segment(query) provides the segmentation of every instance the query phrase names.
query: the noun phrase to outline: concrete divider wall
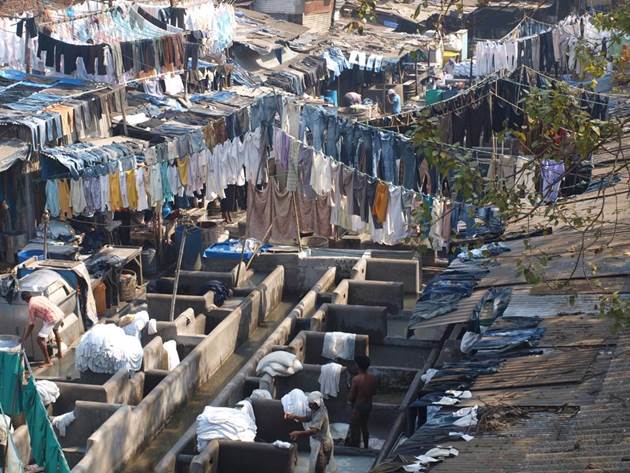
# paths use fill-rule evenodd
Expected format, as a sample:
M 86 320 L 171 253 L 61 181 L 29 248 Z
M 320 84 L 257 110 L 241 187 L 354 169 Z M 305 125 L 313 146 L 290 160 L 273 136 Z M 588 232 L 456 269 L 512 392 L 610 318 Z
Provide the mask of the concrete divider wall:
M 404 306 L 404 285 L 399 282 L 371 281 L 358 281 L 350 280 L 348 283 L 348 293 L 347 304 L 354 305 L 383 306 L 387 307 L 390 314 L 394 315 L 402 313 Z
M 267 272 L 277 265 L 281 265 L 285 268 L 286 274 L 286 290 L 291 293 L 299 293 L 305 288 L 314 287 L 324 274 L 332 267 L 336 267 L 336 275 L 338 279 L 349 278 L 351 277 L 352 270 L 359 258 L 355 257 L 301 257 L 297 254 L 261 254 L 253 261 L 252 268 L 256 271 Z
M 92 435 L 88 438 L 88 452 L 72 471 L 78 473 L 107 473 L 115 471 L 132 458 L 141 446 L 155 435 L 177 408 L 183 404 L 197 385 L 206 382 L 234 352 L 238 345 L 237 341 L 241 319 L 241 312 L 235 310 L 195 347 L 185 359 L 172 371 L 134 408 L 127 406 L 120 409 Z M 261 284 L 257 290 L 262 293 L 263 307 L 266 311 L 271 311 L 281 301 L 284 282 L 284 269 L 278 266 Z
M 124 368 L 118 371 L 102 384 L 91 384 L 79 382 L 67 382 L 58 380 L 54 380 L 60 391 L 60 395 L 54 406 L 54 413 L 57 415 L 68 412 L 74 409 L 76 402 L 80 400 L 105 403 L 136 404 L 141 401 L 144 385 L 144 373 L 138 372 L 130 376 L 127 370 Z
M 183 295 L 179 294 L 176 296 L 175 309 L 175 314 L 180 314 L 190 308 L 192 309 L 195 314 L 203 314 L 207 313 L 214 308 L 214 291 L 208 291 L 204 294 L 199 296 L 193 295 Z M 169 321 L 172 294 L 146 293 L 147 309 L 150 317 L 160 321 Z
M 312 288 L 272 333 L 239 371 L 210 404 L 217 407 L 234 405 L 243 398 L 244 387 L 248 379 L 255 373 L 255 369 L 259 361 L 277 345 L 285 345 L 293 332 L 296 318 L 311 311 L 315 308 L 317 293 L 328 290 L 335 282 L 336 267 L 329 267 Z M 178 454 L 185 449 L 195 436 L 195 426 L 193 423 L 154 468 L 154 473 L 174 473 Z M 206 452 L 202 452 L 194 458 L 210 458 Z M 199 465 L 204 463 L 201 459 Z
M 331 332 L 336 331 L 368 335 L 371 343 L 382 344 L 387 334 L 387 308 L 380 306 L 352 305 L 352 306 L 333 304 L 328 304 L 325 323 L 325 328 L 327 332 Z
M 292 310 L 288 316 L 292 318 L 304 318 L 309 315 L 315 310 L 317 303 L 317 297 L 320 293 L 329 291 L 335 283 L 336 273 L 336 268 L 330 266 L 317 282 L 307 293 Z
M 318 365 L 326 364 L 332 361 L 322 356 L 322 351 L 325 337 L 325 333 L 314 331 L 302 331 L 291 341 L 289 345 L 293 350 L 297 358 L 304 363 Z M 355 348 L 354 357 L 361 355 L 369 356 L 369 337 L 366 335 L 357 335 L 355 338 Z
M 367 265 L 367 258 L 363 255 L 357 262 L 351 270 L 350 279 L 359 281 L 363 281 L 366 279 Z
M 405 260 L 377 258 L 371 258 L 367 260 L 366 280 L 403 282 L 405 294 L 411 294 L 416 295 L 420 292 L 421 284 L 420 263 L 416 260 Z
M 268 473 L 292 473 L 295 469 L 297 458 L 297 450 L 294 445 L 288 449 L 277 448 L 268 443 L 254 442 L 241 442 L 225 440 L 213 441 L 205 451 L 203 455 L 199 455 L 193 459 L 190 468 L 190 473 L 226 473 L 247 472 Z

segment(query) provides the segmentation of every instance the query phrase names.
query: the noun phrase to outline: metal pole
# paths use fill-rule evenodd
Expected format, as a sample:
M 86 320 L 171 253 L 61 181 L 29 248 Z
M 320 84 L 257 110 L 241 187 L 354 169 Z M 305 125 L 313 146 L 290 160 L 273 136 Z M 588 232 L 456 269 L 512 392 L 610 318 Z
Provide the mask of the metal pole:
M 176 268 L 175 278 L 174 282 L 169 319 L 172 322 L 174 319 L 175 306 L 177 294 L 180 272 L 181 266 L 188 229 L 186 224 L 184 224 L 182 233 L 181 238 L 178 257 Z

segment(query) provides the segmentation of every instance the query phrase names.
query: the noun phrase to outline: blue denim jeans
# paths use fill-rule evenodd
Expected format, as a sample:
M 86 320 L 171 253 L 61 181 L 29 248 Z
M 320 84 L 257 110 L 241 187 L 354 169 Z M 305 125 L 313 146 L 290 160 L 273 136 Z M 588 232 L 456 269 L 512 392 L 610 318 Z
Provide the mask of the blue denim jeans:
M 306 143 L 306 131 L 310 130 L 313 140 L 312 145 L 316 152 L 322 151 L 323 141 L 323 135 L 324 127 L 327 126 L 322 108 L 318 106 L 306 105 L 303 109 L 300 121 L 299 139 Z
M 325 114 L 327 126 L 327 134 L 325 146 L 325 154 L 338 160 L 337 142 L 339 138 L 338 127 L 338 118 L 336 114 L 329 113 Z
M 376 168 L 382 170 L 382 179 L 388 182 L 396 183 L 396 163 L 395 140 L 398 140 L 392 132 L 382 131 L 380 134 L 380 145 L 381 149 L 380 158 L 380 168 Z
M 352 164 L 354 157 L 354 127 L 353 123 L 347 121 L 338 122 L 338 132 L 343 140 L 341 150 L 341 162 L 348 165 Z
M 404 166 L 403 183 L 402 182 L 403 187 L 410 189 L 415 189 L 417 186 L 417 177 L 418 171 L 417 158 L 414 145 L 411 140 L 401 140 L 399 143 L 400 152 L 399 153 L 400 158 Z

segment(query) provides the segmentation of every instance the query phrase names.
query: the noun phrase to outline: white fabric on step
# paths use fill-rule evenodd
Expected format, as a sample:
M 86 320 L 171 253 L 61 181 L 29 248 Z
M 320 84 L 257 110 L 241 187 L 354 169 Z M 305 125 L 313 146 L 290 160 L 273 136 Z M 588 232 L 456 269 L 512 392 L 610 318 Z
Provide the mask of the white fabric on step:
M 256 435 L 257 429 L 256 425 L 248 414 L 242 410 L 231 408 L 206 406 L 202 414 L 197 417 L 196 423 L 197 445 L 198 451 L 202 452 L 210 441 L 216 439 L 225 439 L 237 441 L 254 441 Z
M 319 378 L 320 392 L 326 397 L 337 397 L 339 390 L 339 384 L 342 365 L 335 363 L 328 363 L 328 364 L 321 366 L 321 370 Z
M 272 397 L 269 391 L 265 389 L 254 389 L 250 395 L 250 399 L 254 400 L 263 399 L 267 399 L 271 401 Z
M 75 415 L 73 410 L 69 412 L 52 418 L 52 425 L 56 428 L 59 433 L 60 437 L 65 437 L 67 428 L 75 419 Z
M 339 358 L 347 360 L 353 360 L 354 358 L 356 334 L 341 332 L 328 332 L 325 334 L 322 352 L 322 357 L 330 359 L 335 359 Z
M 170 371 L 177 367 L 180 363 L 179 355 L 177 351 L 177 346 L 175 340 L 170 340 L 163 343 L 163 347 L 167 354 L 167 367 L 168 371 Z
M 273 376 L 290 376 L 303 369 L 302 363 L 298 360 L 294 354 L 284 351 L 276 351 L 269 354 L 262 358 L 258 364 L 256 370 L 257 375 L 266 374 Z
M 36 380 L 36 388 L 39 395 L 42 401 L 45 406 L 54 403 L 58 398 L 60 394 L 60 391 L 58 387 L 54 382 L 46 380 Z

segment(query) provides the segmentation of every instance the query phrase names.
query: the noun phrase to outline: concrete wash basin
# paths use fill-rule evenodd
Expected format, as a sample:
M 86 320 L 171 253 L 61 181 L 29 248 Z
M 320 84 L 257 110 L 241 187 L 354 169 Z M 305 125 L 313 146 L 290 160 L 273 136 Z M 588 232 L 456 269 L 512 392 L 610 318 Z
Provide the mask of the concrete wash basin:
M 174 313 L 179 314 L 187 309 L 192 308 L 195 314 L 207 314 L 215 308 L 213 291 L 205 289 L 205 283 L 213 280 L 222 282 L 228 289 L 233 290 L 246 283 L 251 277 L 253 272 L 246 269 L 244 264 L 240 263 L 226 271 L 181 271 L 179 280 Z M 159 321 L 168 321 L 169 319 L 173 288 L 175 279 L 171 277 L 163 277 L 153 283 L 146 295 L 148 310 L 152 317 Z
M 196 452 L 196 436 L 192 436 L 177 455 L 176 466 L 176 471 L 185 471 L 202 473 L 230 473 L 234 472 L 245 473 L 293 473 L 297 464 L 297 445 L 293 445 L 291 449 L 282 449 L 270 445 L 276 440 L 289 441 L 289 433 L 296 428 L 295 423 L 284 420 L 284 412 L 280 402 L 275 400 L 257 400 L 252 402 L 257 426 L 256 442 L 239 442 L 222 440 L 211 442 L 203 452 Z M 301 449 L 308 448 L 308 442 L 300 442 Z

